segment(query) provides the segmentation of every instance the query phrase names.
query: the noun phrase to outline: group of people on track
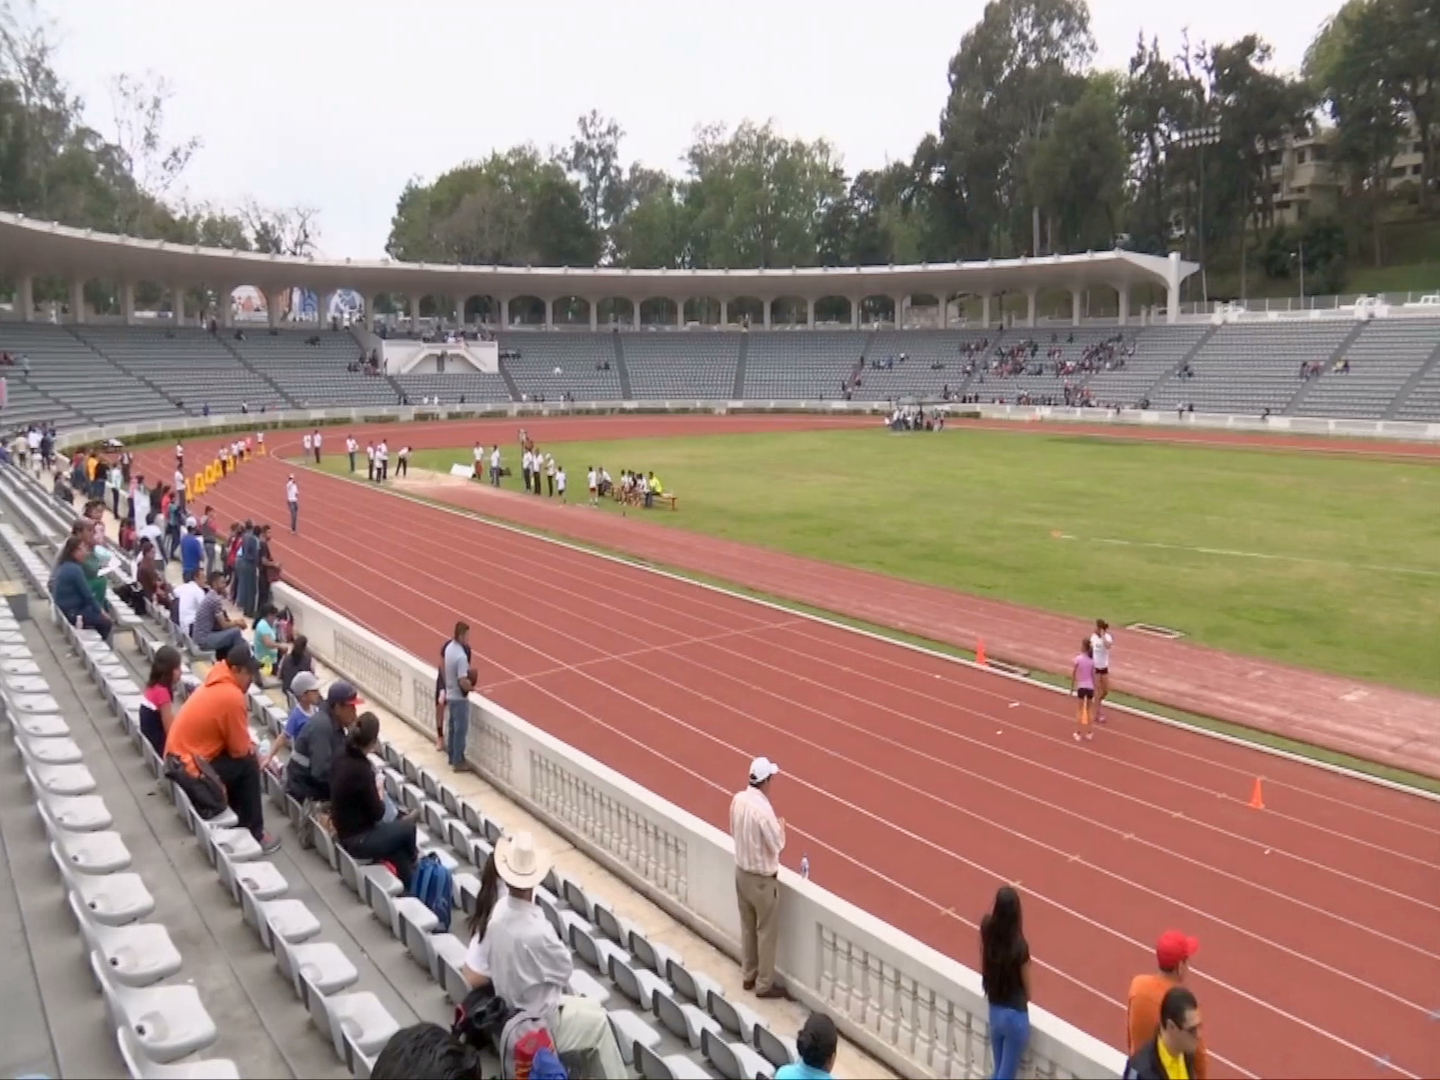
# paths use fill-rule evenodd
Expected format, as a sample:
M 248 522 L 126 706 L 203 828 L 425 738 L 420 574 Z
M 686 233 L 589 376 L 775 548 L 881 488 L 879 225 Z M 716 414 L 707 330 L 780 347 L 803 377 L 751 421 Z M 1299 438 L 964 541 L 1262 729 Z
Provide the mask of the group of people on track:
M 1109 693 L 1110 656 L 1113 642 L 1108 623 L 1103 619 L 1096 619 L 1094 632 L 1081 642 L 1081 652 L 1072 660 L 1071 691 L 1078 701 L 1077 726 L 1073 737 L 1078 742 L 1093 740 L 1093 723 L 1105 723 L 1103 705 Z

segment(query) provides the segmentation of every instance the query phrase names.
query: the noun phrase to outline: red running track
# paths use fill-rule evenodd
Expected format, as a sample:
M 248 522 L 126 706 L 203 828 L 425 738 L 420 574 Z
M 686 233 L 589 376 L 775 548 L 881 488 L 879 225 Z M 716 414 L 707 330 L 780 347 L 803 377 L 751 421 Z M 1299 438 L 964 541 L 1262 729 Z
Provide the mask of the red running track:
M 1054 692 L 334 478 L 308 472 L 303 479 L 301 536 L 276 535 L 288 580 L 418 657 L 435 654 L 456 617 L 471 621 L 486 695 L 699 816 L 724 828 L 728 801 L 752 755 L 767 753 L 786 768 L 775 799 L 790 825 L 789 866 L 808 852 L 814 880 L 967 964 L 975 964 L 975 923 L 999 883 L 1018 882 L 1025 896 L 1038 1003 L 1114 1045 L 1123 1039 L 1123 998 L 1130 976 L 1153 965 L 1153 939 L 1167 927 L 1180 926 L 1203 941 L 1191 979 L 1204 1007 L 1215 1076 L 1440 1076 L 1440 803 L 1129 716 L 1119 716 L 1085 748 L 1072 743 L 1070 702 Z M 284 521 L 284 463 L 271 458 L 247 465 L 204 497 L 224 515 Z M 1255 775 L 1266 776 L 1266 811 L 1245 807 Z

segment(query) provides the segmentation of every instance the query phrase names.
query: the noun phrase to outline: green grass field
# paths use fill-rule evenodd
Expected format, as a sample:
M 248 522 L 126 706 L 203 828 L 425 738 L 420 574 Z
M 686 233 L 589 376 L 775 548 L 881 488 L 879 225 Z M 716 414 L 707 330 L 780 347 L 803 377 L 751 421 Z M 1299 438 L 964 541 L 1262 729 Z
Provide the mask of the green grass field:
M 681 498 L 679 514 L 654 512 L 662 523 L 1087 618 L 1102 614 L 1117 626 L 1140 621 L 1172 627 L 1208 645 L 1426 692 L 1440 692 L 1440 466 L 1277 451 L 952 429 L 940 435 L 896 435 L 877 429 L 546 445 L 568 471 L 572 493 L 583 488 L 586 465 L 653 471 Z M 442 471 L 471 457 L 465 449 L 415 452 L 414 466 Z M 516 466 L 514 447 L 503 447 L 508 465 Z

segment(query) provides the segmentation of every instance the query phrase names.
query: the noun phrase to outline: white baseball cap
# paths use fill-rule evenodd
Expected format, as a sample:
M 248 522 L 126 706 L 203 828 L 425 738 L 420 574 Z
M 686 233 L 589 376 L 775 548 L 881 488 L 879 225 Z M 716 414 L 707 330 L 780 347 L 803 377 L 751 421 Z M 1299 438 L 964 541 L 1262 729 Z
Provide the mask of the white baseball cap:
M 754 759 L 751 764 L 749 778 L 752 785 L 762 784 L 780 773 L 780 768 L 766 757 L 762 756 Z

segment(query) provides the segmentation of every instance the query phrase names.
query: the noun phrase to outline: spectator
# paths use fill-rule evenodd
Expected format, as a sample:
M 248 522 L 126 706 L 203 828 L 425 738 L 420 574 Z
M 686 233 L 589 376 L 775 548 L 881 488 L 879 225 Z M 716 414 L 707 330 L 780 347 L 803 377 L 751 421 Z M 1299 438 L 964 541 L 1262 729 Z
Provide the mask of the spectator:
M 175 591 L 177 618 L 177 624 L 182 633 L 189 636 L 200 607 L 204 600 L 206 591 L 203 581 L 203 568 L 197 565 L 186 575 L 186 579 Z
M 778 927 L 778 875 L 780 854 L 786 844 L 784 819 L 776 816 L 769 798 L 773 778 L 779 774 L 779 767 L 763 756 L 752 761 L 747 788 L 735 795 L 730 807 L 730 822 L 736 861 L 736 886 L 742 937 L 742 977 L 745 990 L 754 990 L 759 998 L 783 998 L 785 993 L 773 983 Z
M 379 719 L 369 711 L 357 719 L 344 742 L 339 756 L 331 767 L 330 810 L 337 841 L 355 859 L 391 862 L 405 890 L 409 890 L 418 858 L 416 825 L 418 813 L 412 810 L 386 822 L 386 808 L 369 755 L 378 745 Z
M 291 691 L 296 701 L 287 717 L 285 725 L 273 744 L 270 752 L 261 763 L 262 768 L 270 768 L 283 750 L 292 747 L 305 725 L 318 709 L 321 700 L 319 679 L 311 672 L 303 671 L 297 673 L 292 681 Z
M 248 646 L 243 641 L 229 649 L 224 661 L 218 661 L 210 670 L 202 686 L 193 692 L 175 716 L 165 743 L 165 756 L 178 758 L 188 775 L 199 778 L 200 773 L 196 758 L 205 759 L 226 788 L 228 806 L 236 813 L 239 827 L 249 830 L 267 855 L 280 848 L 279 838 L 265 830 L 258 759 L 248 726 L 248 691 L 259 670 Z
M 278 671 L 282 691 L 289 696 L 295 676 L 302 672 L 313 672 L 313 659 L 308 650 L 308 638 L 304 635 L 297 635 L 281 659 Z
M 448 720 L 447 756 L 452 769 L 459 770 L 464 766 L 469 723 L 469 706 L 468 695 L 474 688 L 474 670 L 471 666 L 471 651 L 468 644 L 469 625 L 461 621 L 456 623 L 452 639 L 447 644 L 442 655 L 442 669 Z
M 1141 1046 L 1127 1060 L 1123 1074 L 1124 1080 L 1189 1080 L 1199 1075 L 1196 1057 L 1202 1022 L 1196 999 L 1192 992 L 1184 986 L 1174 985 L 1165 993 L 1160 1005 L 1158 1033 Z
M 267 603 L 261 608 L 259 620 L 255 623 L 253 639 L 253 649 L 261 666 L 262 675 L 270 675 L 277 672 L 280 652 L 285 648 L 280 644 L 276 627 L 279 612 L 273 604 Z
M 247 521 L 241 531 L 239 548 L 235 563 L 236 590 L 235 597 L 236 603 L 249 618 L 254 615 L 258 605 L 258 582 L 260 539 L 253 522 Z
M 167 644 L 158 650 L 153 660 L 139 712 L 139 724 L 142 733 L 158 754 L 163 757 L 167 735 L 173 723 L 174 712 L 173 707 L 174 693 L 178 685 L 182 659 L 177 649 Z
M 214 515 L 213 507 L 206 505 L 199 523 L 200 534 L 203 546 L 206 577 L 218 568 L 219 558 L 219 538 Z
M 168 583 L 162 575 L 162 571 L 156 562 L 156 544 L 148 538 L 140 541 L 139 553 L 135 574 L 137 584 L 146 604 L 153 605 L 161 611 L 169 612 L 171 598 Z
M 462 969 L 462 977 L 471 989 L 478 989 L 490 983 L 490 969 L 486 939 L 487 930 L 499 907 L 507 901 L 508 897 L 502 887 L 496 867 L 493 850 L 482 870 L 476 905 L 469 922 L 470 942 Z
M 195 614 L 191 629 L 191 638 L 199 649 L 215 652 L 217 660 L 223 660 L 229 649 L 243 641 L 243 630 L 246 625 L 245 620 L 237 618 L 232 620 L 224 610 L 224 598 L 220 590 L 224 576 L 218 571 L 210 575 L 208 589 Z
M 259 527 L 258 534 L 257 567 L 257 583 L 256 612 L 262 607 L 271 602 L 271 591 L 274 582 L 280 579 L 281 568 L 279 563 L 274 560 L 270 546 L 270 533 L 271 527 L 268 523 Z
M 573 957 L 534 900 L 534 889 L 544 880 L 550 868 L 550 855 L 537 848 L 529 831 L 503 837 L 495 847 L 496 872 L 507 888 L 507 902 L 492 915 L 485 937 L 489 974 L 497 995 L 513 1008 L 544 1018 L 562 1060 L 582 1075 L 607 1080 L 624 1080 L 628 1074 L 603 1005 L 590 999 L 566 994 L 573 971 Z
M 1024 934 L 1020 899 L 1016 889 L 1007 885 L 997 889 L 991 912 L 983 917 L 980 926 L 982 984 L 989 1006 L 989 1030 L 993 1059 L 993 1080 L 1015 1080 L 1030 1034 L 1030 1023 L 1028 1014 L 1030 953 Z
M 343 681 L 335 681 L 327 692 L 325 704 L 308 720 L 295 739 L 287 768 L 287 793 L 302 803 L 309 801 L 329 801 L 331 794 L 331 769 L 344 750 L 346 732 L 356 721 L 356 706 L 364 703 L 352 685 Z
M 298 515 L 299 511 L 298 500 L 298 486 L 292 473 L 288 478 L 286 484 L 286 499 L 289 511 L 291 532 L 295 534 L 298 530 Z
M 482 1062 L 477 1053 L 439 1025 L 422 1022 L 397 1031 L 386 1044 L 370 1069 L 371 1080 L 483 1080 Z
M 1133 1057 L 1154 1040 L 1161 1027 L 1161 1004 L 1167 993 L 1176 986 L 1183 985 L 1188 974 L 1188 964 L 1199 948 L 1199 940 L 1174 930 L 1163 933 L 1156 944 L 1157 972 L 1138 975 L 1132 979 L 1127 998 L 1127 1053 Z M 1193 1054 L 1195 1067 L 1189 1074 L 1192 1080 L 1208 1080 L 1208 1056 L 1203 1039 L 1197 1039 Z
M 838 1050 L 838 1033 L 834 1023 L 829 1016 L 821 1013 L 812 1013 L 798 1034 L 796 1041 L 796 1048 L 801 1061 L 781 1066 L 775 1073 L 775 1080 L 827 1080 L 831 1077 Z
M 68 621 L 85 629 L 95 630 L 105 641 L 109 641 L 112 629 L 111 619 L 98 605 L 88 582 L 83 564 L 91 553 L 91 547 L 86 537 L 72 534 L 66 541 L 50 581 L 50 590 L 56 606 Z

